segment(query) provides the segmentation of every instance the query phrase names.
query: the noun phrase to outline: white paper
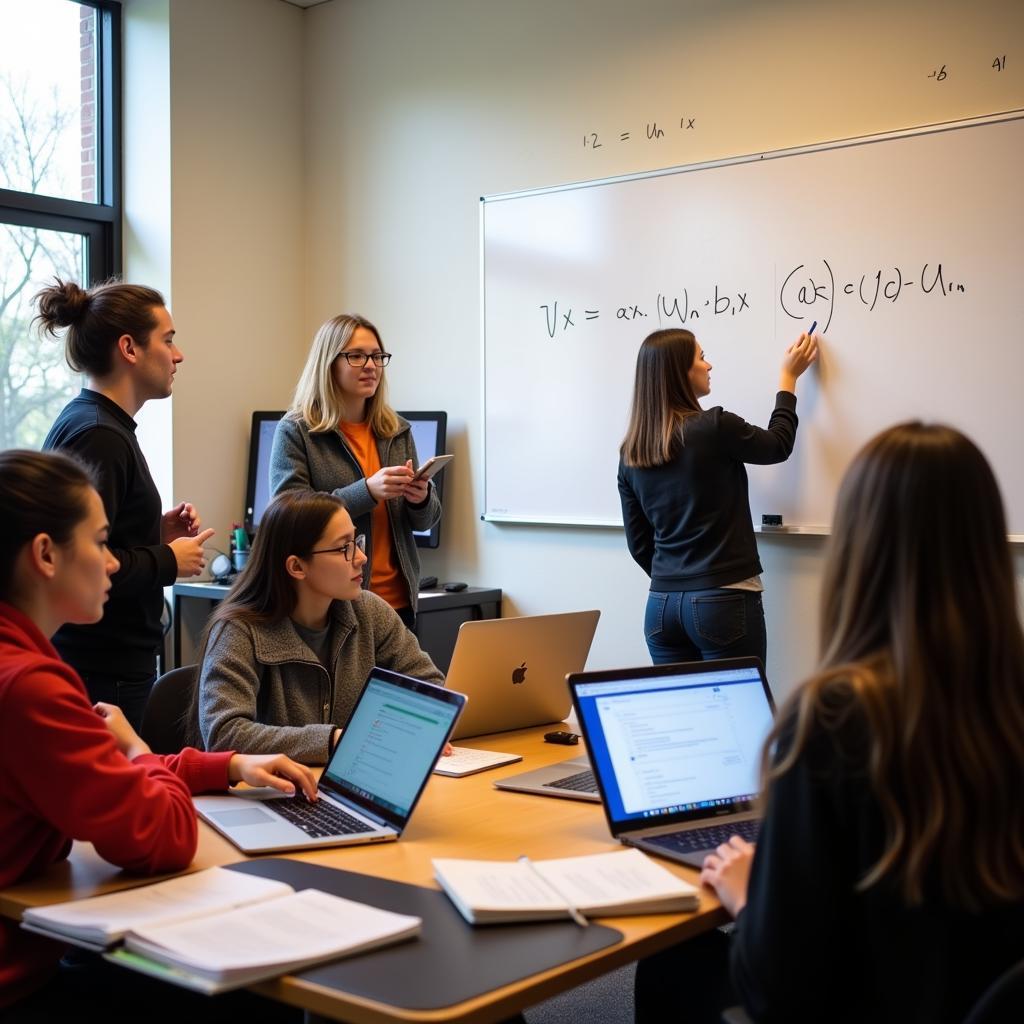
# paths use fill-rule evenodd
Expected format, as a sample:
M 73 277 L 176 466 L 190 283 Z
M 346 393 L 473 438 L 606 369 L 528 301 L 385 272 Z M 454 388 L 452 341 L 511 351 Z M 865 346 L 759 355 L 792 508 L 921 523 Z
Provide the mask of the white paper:
M 26 923 L 72 936 L 103 935 L 109 941 L 116 941 L 133 928 L 158 922 L 164 923 L 202 916 L 246 904 L 274 898 L 292 892 L 291 887 L 282 882 L 216 867 L 177 877 L 165 881 L 108 894 L 29 910 L 23 915 Z
M 395 913 L 311 889 L 275 900 L 234 910 L 214 917 L 134 930 L 126 938 L 127 949 L 213 977 L 230 971 L 282 966 L 352 952 L 415 933 L 421 924 L 420 918 Z
M 504 862 L 452 859 L 434 859 L 435 876 L 463 913 L 486 914 L 490 912 L 538 912 L 566 911 L 570 905 L 584 913 L 599 913 L 613 909 L 626 912 L 632 904 L 645 909 L 635 912 L 653 912 L 659 904 L 698 901 L 698 890 L 651 860 L 639 849 L 551 860 Z
M 634 901 L 643 903 L 697 894 L 696 889 L 650 859 L 640 849 L 626 851 L 534 862 L 535 869 L 559 891 L 570 903 L 579 908 L 591 908 Z
M 442 755 L 438 760 L 433 770 L 435 774 L 457 777 L 462 775 L 473 774 L 489 768 L 522 761 L 522 755 L 490 751 L 473 748 L 454 746 L 452 755 L 446 756 Z

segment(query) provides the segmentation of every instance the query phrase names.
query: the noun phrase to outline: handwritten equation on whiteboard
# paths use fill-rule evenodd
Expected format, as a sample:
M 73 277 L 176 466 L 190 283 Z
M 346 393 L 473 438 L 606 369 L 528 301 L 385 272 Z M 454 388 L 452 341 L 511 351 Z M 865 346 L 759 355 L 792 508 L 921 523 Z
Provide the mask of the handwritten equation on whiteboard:
M 782 283 L 776 298 L 779 310 L 794 320 L 817 319 L 823 332 L 829 329 L 839 304 L 854 303 L 871 313 L 903 300 L 915 293 L 934 299 L 966 294 L 967 286 L 940 262 L 927 262 L 915 268 L 879 268 L 858 274 L 837 274 L 831 263 L 823 257 L 818 263 L 797 265 L 781 276 Z M 716 283 L 710 289 L 692 290 L 685 285 L 674 294 L 658 293 L 653 300 L 631 301 L 621 305 L 588 304 L 580 306 L 557 299 L 539 306 L 547 336 L 551 338 L 603 318 L 624 321 L 656 318 L 659 327 L 688 324 L 699 319 L 743 315 L 756 306 L 756 301 L 749 298 L 750 289 L 729 288 Z

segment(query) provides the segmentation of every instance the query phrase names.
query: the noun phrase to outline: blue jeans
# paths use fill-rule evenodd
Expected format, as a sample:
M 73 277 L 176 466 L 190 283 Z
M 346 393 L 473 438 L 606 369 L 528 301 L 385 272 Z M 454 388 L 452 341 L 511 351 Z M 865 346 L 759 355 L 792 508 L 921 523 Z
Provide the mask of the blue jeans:
M 644 627 L 646 641 L 653 663 L 660 664 L 745 656 L 755 656 L 766 662 L 766 632 L 761 592 L 715 587 L 711 589 L 677 592 L 649 592 Z

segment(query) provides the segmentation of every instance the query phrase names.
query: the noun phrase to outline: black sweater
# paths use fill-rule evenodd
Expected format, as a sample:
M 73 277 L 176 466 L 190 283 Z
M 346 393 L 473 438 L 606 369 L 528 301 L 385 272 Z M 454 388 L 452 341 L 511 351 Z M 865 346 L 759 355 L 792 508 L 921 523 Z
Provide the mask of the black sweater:
M 793 449 L 797 427 L 796 396 L 789 392 L 779 392 L 767 430 L 754 426 L 717 406 L 686 420 L 682 442 L 670 462 L 651 468 L 626 467 L 620 459 L 618 480 L 628 551 L 650 577 L 652 591 L 669 592 L 719 587 L 749 579 L 762 571 L 751 521 L 745 463 L 772 464 L 786 461 Z
M 949 909 L 935 896 L 916 909 L 907 908 L 893 885 L 883 883 L 858 893 L 857 883 L 884 848 L 884 825 L 867 776 L 867 726 L 855 707 L 844 723 L 829 733 L 819 726 L 793 768 L 773 785 L 753 864 L 747 906 L 739 915 L 731 952 L 733 980 L 741 999 L 759 1024 L 831 1021 L 837 1024 L 952 1024 L 959 1021 L 992 980 L 1024 955 L 1024 905 L 1013 905 L 975 915 Z M 1018 766 L 1009 767 L 1005 785 L 1014 785 Z
M 121 566 L 112 578 L 112 588 L 101 622 L 86 626 L 66 625 L 52 639 L 62 657 L 82 673 L 96 672 L 136 680 L 155 673 L 156 653 L 162 639 L 163 587 L 173 584 L 178 566 L 171 548 L 161 543 L 161 501 L 136 437 L 136 422 L 119 405 L 92 390 L 84 389 L 61 412 L 44 441 L 43 449 L 63 449 L 75 454 L 98 470 L 98 489 L 111 525 L 109 546 Z

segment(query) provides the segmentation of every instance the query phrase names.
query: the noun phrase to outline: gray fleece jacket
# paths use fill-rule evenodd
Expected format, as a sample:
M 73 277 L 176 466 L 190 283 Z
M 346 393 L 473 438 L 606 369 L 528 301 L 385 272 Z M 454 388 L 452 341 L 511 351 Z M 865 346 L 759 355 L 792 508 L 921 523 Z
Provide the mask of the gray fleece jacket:
M 305 764 L 324 764 L 328 758 L 333 728 L 345 725 L 370 671 L 375 665 L 441 685 L 445 679 L 391 607 L 374 594 L 363 591 L 356 601 L 335 601 L 331 607 L 330 674 L 298 634 L 289 618 L 269 626 L 229 621 L 214 629 L 200 671 L 198 700 L 199 724 L 205 746 L 208 751 L 231 750 L 253 754 L 282 752 Z
M 305 422 L 285 417 L 277 423 L 272 446 L 270 465 L 270 483 L 272 495 L 290 489 L 306 488 L 332 493 L 342 499 L 354 522 L 357 533 L 366 534 L 368 559 L 364 571 L 364 587 L 370 579 L 372 551 L 372 513 L 377 503 L 370 493 L 362 469 L 338 430 L 313 433 Z M 403 498 L 389 499 L 387 505 L 393 543 L 400 569 L 409 591 L 411 609 L 416 612 L 420 573 L 420 563 L 413 530 L 428 531 L 441 517 L 441 505 L 435 487 L 431 481 L 427 501 L 419 506 L 412 505 Z M 402 465 L 411 458 L 415 467 L 419 464 L 410 424 L 399 416 L 400 430 L 394 437 L 376 440 L 382 467 Z

